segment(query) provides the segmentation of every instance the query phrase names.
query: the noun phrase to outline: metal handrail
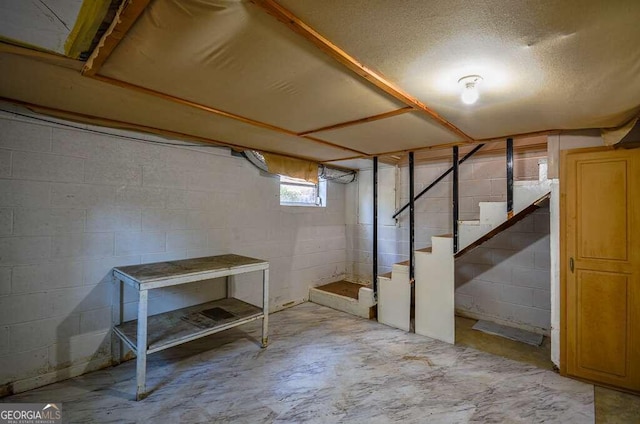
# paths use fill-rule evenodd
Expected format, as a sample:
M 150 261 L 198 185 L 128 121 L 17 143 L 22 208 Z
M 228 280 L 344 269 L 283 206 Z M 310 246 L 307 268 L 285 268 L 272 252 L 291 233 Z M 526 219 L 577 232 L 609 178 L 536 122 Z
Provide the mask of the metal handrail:
M 425 194 L 438 183 L 443 180 L 446 176 L 452 172 L 454 168 L 452 166 L 440 176 L 437 178 L 428 186 L 415 196 L 413 200 L 417 200 Z M 484 146 L 484 144 L 480 144 L 477 146 L 458 161 L 458 164 L 462 164 L 464 162 Z M 410 206 L 410 202 L 409 202 L 395 212 L 392 218 L 394 219 Z

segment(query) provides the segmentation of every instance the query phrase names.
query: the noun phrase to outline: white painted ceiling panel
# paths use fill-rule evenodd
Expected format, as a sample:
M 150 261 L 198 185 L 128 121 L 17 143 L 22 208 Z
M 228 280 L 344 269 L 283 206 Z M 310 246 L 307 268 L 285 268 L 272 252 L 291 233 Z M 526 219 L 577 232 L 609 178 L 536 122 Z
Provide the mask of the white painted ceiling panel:
M 347 145 L 352 148 L 371 154 L 375 154 L 403 150 L 413 150 L 426 147 L 461 141 L 457 136 L 439 126 L 419 112 L 412 112 L 396 116 L 333 130 L 314 133 L 312 136 L 341 145 Z
M 74 25 L 83 1 L 79 0 L 0 0 L 0 36 L 62 54 L 65 52 L 64 47 L 65 42 Z
M 320 160 L 331 160 L 353 157 L 353 152 L 329 146 L 299 137 L 283 134 L 243 123 L 196 109 L 128 90 L 81 76 L 75 69 L 57 66 L 35 59 L 0 53 L 0 96 L 21 101 L 74 113 L 141 125 L 148 127 L 173 131 L 255 149 Z

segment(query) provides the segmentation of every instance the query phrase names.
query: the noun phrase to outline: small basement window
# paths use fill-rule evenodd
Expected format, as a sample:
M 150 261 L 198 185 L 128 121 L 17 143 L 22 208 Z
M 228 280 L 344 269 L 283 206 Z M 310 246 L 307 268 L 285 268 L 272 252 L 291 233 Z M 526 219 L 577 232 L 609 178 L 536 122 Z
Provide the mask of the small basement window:
M 280 204 L 290 206 L 305 206 L 326 207 L 326 181 L 321 179 L 318 184 L 311 183 L 304 180 L 280 175 Z

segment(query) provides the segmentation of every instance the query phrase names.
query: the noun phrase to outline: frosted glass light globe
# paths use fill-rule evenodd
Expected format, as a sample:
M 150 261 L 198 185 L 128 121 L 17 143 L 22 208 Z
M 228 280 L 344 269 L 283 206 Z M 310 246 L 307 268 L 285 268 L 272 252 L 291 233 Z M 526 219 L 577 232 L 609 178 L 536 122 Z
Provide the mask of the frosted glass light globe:
M 474 104 L 478 99 L 479 98 L 479 94 L 477 89 L 474 84 L 471 87 L 467 86 L 463 91 L 461 97 L 462 102 L 468 105 Z
M 458 81 L 463 87 L 461 97 L 462 103 L 469 105 L 474 104 L 479 98 L 479 94 L 477 86 L 483 79 L 480 75 L 469 75 L 459 79 Z

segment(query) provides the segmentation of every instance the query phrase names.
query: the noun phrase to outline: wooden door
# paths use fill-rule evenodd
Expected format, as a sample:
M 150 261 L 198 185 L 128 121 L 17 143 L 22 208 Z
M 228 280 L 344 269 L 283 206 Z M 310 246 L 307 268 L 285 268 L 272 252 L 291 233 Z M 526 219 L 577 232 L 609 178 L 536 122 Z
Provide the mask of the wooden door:
M 562 176 L 561 181 L 561 318 L 562 322 L 561 367 L 563 374 L 633 391 L 640 391 L 640 150 L 581 149 L 564 153 L 561 163 Z

